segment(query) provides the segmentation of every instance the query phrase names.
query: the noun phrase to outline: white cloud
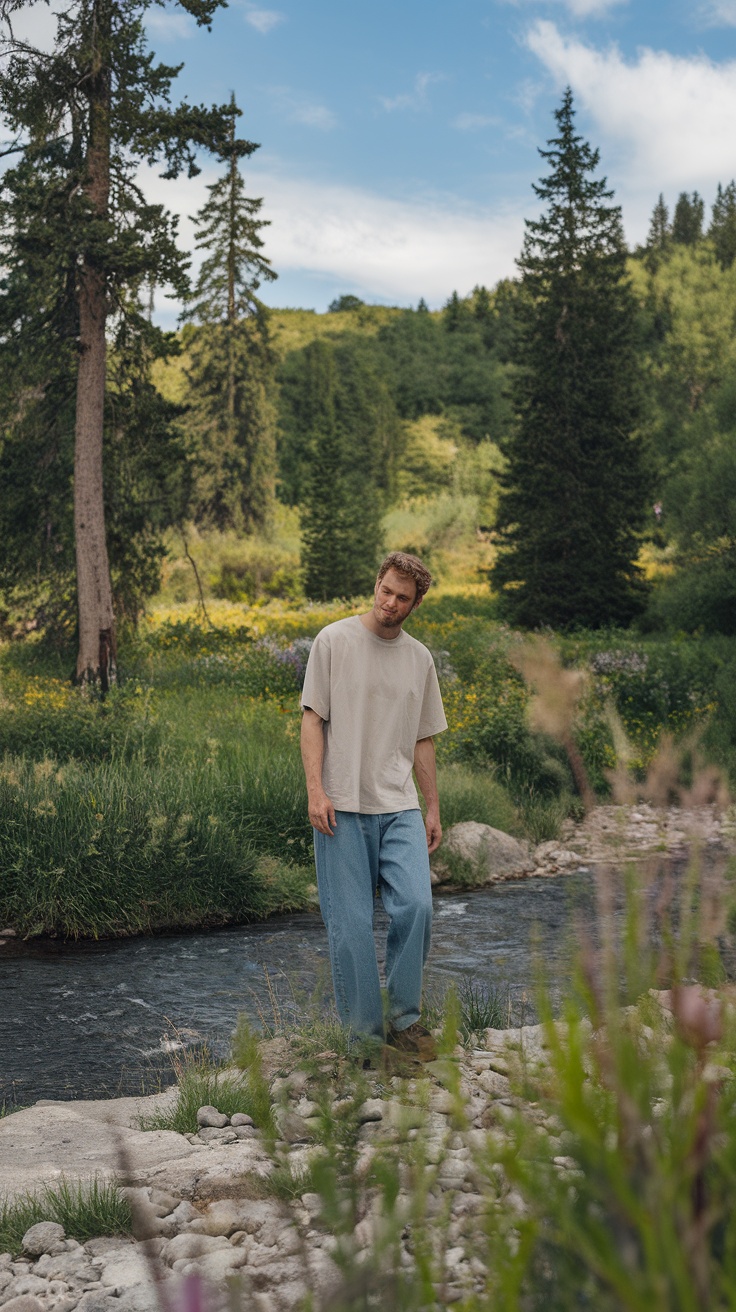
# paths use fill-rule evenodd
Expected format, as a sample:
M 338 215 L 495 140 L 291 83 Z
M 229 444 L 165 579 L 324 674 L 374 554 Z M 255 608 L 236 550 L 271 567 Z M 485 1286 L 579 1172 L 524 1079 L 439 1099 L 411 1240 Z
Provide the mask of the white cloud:
M 590 18 L 601 18 L 608 14 L 610 10 L 628 2 L 628 0 L 545 0 L 549 4 L 562 4 L 573 17 L 581 19 Z M 518 6 L 531 2 L 531 0 L 506 0 L 506 2 Z M 726 3 L 730 0 L 714 0 L 714 3 Z M 534 0 L 535 4 L 539 0 Z
M 581 18 L 594 17 L 603 17 L 613 8 L 623 3 L 627 4 L 628 0 L 562 0 L 570 13 L 575 17 Z
M 337 120 L 334 114 L 326 106 L 305 103 L 294 106 L 290 112 L 290 116 L 294 122 L 324 130 L 330 130 L 336 126 Z
M 710 0 L 710 2 L 702 7 L 699 15 L 703 23 L 707 26 L 736 26 L 736 0 Z
M 384 109 L 389 112 L 396 110 L 406 109 L 423 110 L 428 108 L 428 90 L 431 85 L 445 80 L 445 74 L 423 72 L 416 75 L 412 91 L 400 94 L 394 97 L 379 97 L 380 101 Z
M 189 14 L 178 12 L 169 12 L 152 7 L 148 12 L 145 20 L 147 29 L 154 37 L 158 36 L 165 40 L 174 39 L 188 39 L 196 34 L 197 28 L 195 21 Z
M 266 253 L 281 276 L 301 274 L 330 279 L 368 298 L 377 297 L 395 303 L 416 303 L 423 295 L 432 306 L 442 304 L 455 288 L 464 295 L 480 282 L 492 285 L 502 277 L 513 275 L 523 238 L 523 218 L 520 210 L 474 210 L 455 197 L 398 200 L 357 188 L 284 176 L 277 168 L 247 169 L 248 192 L 264 197 L 263 216 L 272 222 L 264 234 Z M 210 169 L 193 180 L 163 181 L 150 169 L 141 175 L 146 194 L 182 216 L 180 230 L 182 247 L 194 250 L 193 227 L 189 218 L 204 203 L 206 184 L 216 176 Z
M 474 113 L 465 112 L 458 115 L 452 120 L 452 126 L 462 131 L 471 131 L 480 129 L 491 126 L 499 126 L 500 120 L 490 116 Z
M 267 9 L 255 8 L 249 8 L 245 14 L 245 21 L 263 35 L 267 35 L 272 29 L 284 21 L 284 15 L 277 11 Z
M 633 61 L 626 61 L 615 44 L 602 51 L 561 34 L 553 22 L 537 21 L 527 35 L 527 43 L 561 87 L 570 84 L 577 104 L 596 125 L 594 144 L 602 146 L 602 166 L 620 191 L 626 217 L 626 197 L 639 206 L 645 195 L 650 209 L 659 191 L 700 190 L 710 195 L 719 181 L 728 182 L 736 173 L 736 61 L 717 63 L 703 54 L 686 57 L 642 47 Z
M 291 122 L 325 131 L 329 131 L 337 126 L 338 121 L 334 113 L 324 105 L 304 98 L 287 86 L 271 86 L 269 91 L 277 110 Z

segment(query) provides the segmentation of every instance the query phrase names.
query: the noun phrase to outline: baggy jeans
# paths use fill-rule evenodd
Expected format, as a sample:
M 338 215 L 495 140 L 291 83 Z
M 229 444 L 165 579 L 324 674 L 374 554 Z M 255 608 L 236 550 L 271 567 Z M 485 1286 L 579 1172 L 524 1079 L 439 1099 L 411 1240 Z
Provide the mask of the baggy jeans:
M 420 1018 L 423 968 L 430 948 L 432 908 L 430 872 L 425 827 L 419 808 L 394 813 L 370 814 L 337 811 L 333 837 L 313 830 L 320 907 L 327 930 L 336 1006 L 342 1023 L 361 1035 L 384 1038 L 384 1017 L 373 931 L 374 904 L 377 888 L 390 921 L 386 947 L 386 979 L 388 995 L 388 1021 L 395 1030 L 403 1030 Z

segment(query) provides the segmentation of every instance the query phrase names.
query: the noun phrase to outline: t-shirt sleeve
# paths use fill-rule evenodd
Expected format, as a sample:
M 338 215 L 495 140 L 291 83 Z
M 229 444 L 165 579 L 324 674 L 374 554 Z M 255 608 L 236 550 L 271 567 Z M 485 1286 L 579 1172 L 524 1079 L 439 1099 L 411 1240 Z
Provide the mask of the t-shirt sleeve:
M 447 729 L 447 723 L 444 711 L 436 670 L 432 661 L 427 672 L 422 706 L 417 734 L 417 740 L 433 736 Z
M 320 632 L 315 639 L 309 654 L 301 698 L 301 708 L 314 710 L 324 722 L 330 719 L 330 675 L 331 655 L 329 642 Z

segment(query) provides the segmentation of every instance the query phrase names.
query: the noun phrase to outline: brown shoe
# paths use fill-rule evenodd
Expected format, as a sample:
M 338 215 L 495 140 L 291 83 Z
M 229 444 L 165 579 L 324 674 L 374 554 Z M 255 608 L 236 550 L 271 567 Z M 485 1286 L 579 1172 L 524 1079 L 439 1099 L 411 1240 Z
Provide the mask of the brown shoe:
M 403 1030 L 391 1030 L 388 1039 L 388 1043 L 399 1051 L 421 1062 L 429 1062 L 435 1060 L 437 1056 L 436 1042 L 430 1031 L 418 1021 Z

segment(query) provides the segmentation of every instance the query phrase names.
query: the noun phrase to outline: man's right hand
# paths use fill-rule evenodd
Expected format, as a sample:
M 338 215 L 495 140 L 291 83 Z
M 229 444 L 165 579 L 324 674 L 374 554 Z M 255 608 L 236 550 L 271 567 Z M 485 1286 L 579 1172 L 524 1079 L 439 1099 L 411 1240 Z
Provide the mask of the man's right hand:
M 336 826 L 336 819 L 334 805 L 323 791 L 318 794 L 310 795 L 308 801 L 308 809 L 309 819 L 314 828 L 325 835 L 334 836 L 334 830 Z

